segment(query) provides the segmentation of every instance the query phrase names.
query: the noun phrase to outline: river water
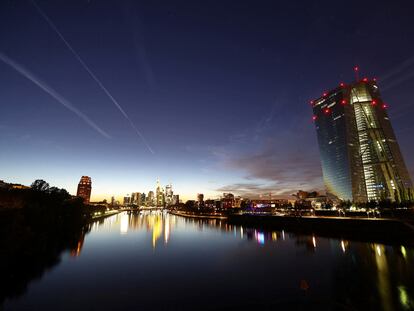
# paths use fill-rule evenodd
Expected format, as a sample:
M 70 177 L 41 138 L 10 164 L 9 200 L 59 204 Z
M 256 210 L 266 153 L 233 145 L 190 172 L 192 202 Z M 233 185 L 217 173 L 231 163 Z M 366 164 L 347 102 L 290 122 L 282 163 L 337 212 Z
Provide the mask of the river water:
M 246 310 L 409 310 L 414 309 L 414 249 L 404 245 L 388 245 L 326 238 L 310 235 L 300 235 L 283 231 L 265 232 L 253 229 L 231 226 L 220 220 L 197 220 L 170 215 L 163 212 L 148 212 L 132 215 L 125 212 L 93 224 L 90 232 L 80 240 L 76 248 L 61 254 L 60 262 L 49 269 L 38 278 L 30 282 L 25 293 L 15 298 L 6 300 L 4 310 Z

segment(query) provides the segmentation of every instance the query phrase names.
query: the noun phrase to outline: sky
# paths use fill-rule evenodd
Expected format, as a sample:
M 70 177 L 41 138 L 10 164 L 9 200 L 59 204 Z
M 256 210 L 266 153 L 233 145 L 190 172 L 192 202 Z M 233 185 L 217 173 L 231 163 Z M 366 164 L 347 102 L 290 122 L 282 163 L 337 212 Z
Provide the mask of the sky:
M 413 113 L 414 65 L 414 5 L 408 1 L 350 1 L 344 2 L 322 1 L 118 1 L 77 0 L 63 1 L 1 0 L 0 8 L 0 179 L 28 185 L 36 179 L 43 179 L 74 194 L 81 175 L 91 176 L 93 184 L 92 200 L 108 199 L 113 195 L 121 197 L 132 192 L 154 191 L 157 177 L 163 186 L 170 182 L 182 199 L 194 199 L 199 192 L 212 199 L 227 191 L 246 197 L 259 195 L 286 196 L 300 190 L 323 190 L 322 174 L 310 100 L 321 96 L 322 92 L 336 87 L 339 83 L 353 81 L 353 66 L 358 65 L 363 76 L 376 77 L 410 173 L 414 177 Z

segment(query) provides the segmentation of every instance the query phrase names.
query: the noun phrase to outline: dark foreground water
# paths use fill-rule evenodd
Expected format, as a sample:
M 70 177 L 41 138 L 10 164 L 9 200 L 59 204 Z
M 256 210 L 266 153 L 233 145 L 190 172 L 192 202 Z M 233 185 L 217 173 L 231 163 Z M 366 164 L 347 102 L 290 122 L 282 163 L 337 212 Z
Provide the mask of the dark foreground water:
M 90 232 L 80 240 L 76 248 L 62 254 L 60 262 L 51 267 L 38 278 L 30 282 L 25 293 L 19 297 L 6 300 L 4 310 L 268 310 L 414 310 L 414 249 L 403 245 L 385 245 L 299 235 L 282 231 L 266 232 L 240 227 L 229 226 L 223 221 L 201 221 L 173 216 L 158 211 L 137 215 L 119 214 L 94 224 Z

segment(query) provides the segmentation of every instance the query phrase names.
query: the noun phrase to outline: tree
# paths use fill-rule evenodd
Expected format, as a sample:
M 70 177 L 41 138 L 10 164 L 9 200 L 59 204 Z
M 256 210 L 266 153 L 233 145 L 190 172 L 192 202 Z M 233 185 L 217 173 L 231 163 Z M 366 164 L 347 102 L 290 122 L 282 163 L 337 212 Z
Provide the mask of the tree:
M 52 186 L 54 187 L 50 187 L 48 191 L 50 194 L 55 195 L 53 194 L 57 194 L 61 191 L 60 190 L 59 188 Z
M 38 179 L 40 180 L 35 180 L 31 185 L 31 189 L 36 190 L 34 191 L 47 192 L 49 191 L 49 185 L 46 181 L 42 180 Z
M 62 189 L 55 187 L 50 187 L 48 193 L 53 197 L 60 200 L 65 200 L 70 198 L 70 194 L 64 189 Z

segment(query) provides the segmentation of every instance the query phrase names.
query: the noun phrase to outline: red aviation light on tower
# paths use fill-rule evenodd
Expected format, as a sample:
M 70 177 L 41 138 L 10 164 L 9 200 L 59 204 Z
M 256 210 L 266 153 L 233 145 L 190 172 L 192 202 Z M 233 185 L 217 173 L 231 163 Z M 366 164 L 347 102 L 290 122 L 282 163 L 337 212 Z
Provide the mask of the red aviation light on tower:
M 327 92 L 323 92 L 323 97 L 325 97 L 329 94 Z
M 382 106 L 383 109 L 387 109 L 388 107 L 388 105 L 384 103 Z
M 347 103 L 348 102 L 344 99 L 342 99 L 341 102 L 342 105 L 346 105 Z
M 356 66 L 354 68 L 355 78 L 357 82 L 359 79 L 359 68 L 360 67 Z
M 311 101 L 309 102 L 312 107 L 314 105 L 314 101 L 313 100 L 309 100 Z
M 331 111 L 329 108 L 326 108 L 322 111 L 324 111 L 324 114 L 328 115 Z
M 312 118 L 313 121 L 316 121 L 317 120 L 317 116 L 315 115 L 313 115 Z
M 377 101 L 375 99 L 371 101 L 371 105 L 373 106 L 377 105 Z
M 340 87 L 345 87 L 345 83 L 343 82 L 341 82 L 340 85 Z
M 368 82 L 368 78 L 366 77 L 364 77 L 362 81 L 364 82 Z

